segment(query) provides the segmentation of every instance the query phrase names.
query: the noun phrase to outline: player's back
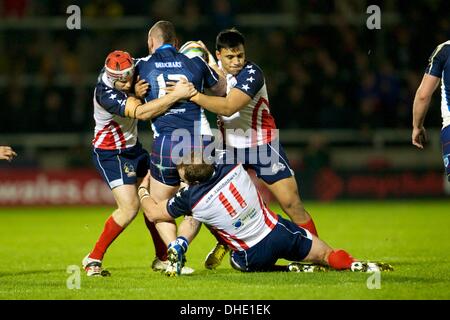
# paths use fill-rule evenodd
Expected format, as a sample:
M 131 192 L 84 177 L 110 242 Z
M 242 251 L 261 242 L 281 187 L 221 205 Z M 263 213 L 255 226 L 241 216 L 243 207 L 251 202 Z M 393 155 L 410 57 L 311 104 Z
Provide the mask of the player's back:
M 443 127 L 450 125 L 450 41 L 447 41 L 437 46 L 437 47 L 432 54 L 429 59 L 429 63 L 426 68 L 425 73 L 441 78 L 441 110 L 443 121 Z
M 93 102 L 94 106 L 95 134 L 92 144 L 96 148 L 108 150 L 115 150 L 127 148 L 134 146 L 137 142 L 137 120 L 125 117 L 125 107 L 127 98 L 127 94 L 114 88 L 113 84 L 106 78 L 106 73 L 102 70 L 98 79 L 94 92 Z
M 245 170 L 242 165 L 225 165 L 221 164 L 216 166 L 215 172 L 213 176 L 208 182 L 198 185 L 190 186 L 189 191 L 193 216 L 195 219 L 213 227 L 218 233 L 229 245 L 237 250 L 245 250 L 262 240 L 274 227 L 278 219 L 277 215 L 270 211 L 266 206 L 247 172 Z
M 166 44 L 157 49 L 155 53 L 148 57 L 140 59 L 136 64 L 136 68 L 140 78 L 146 80 L 150 85 L 150 89 L 145 98 L 146 102 L 166 95 L 166 82 L 171 81 L 177 81 L 183 78 L 192 83 L 198 91 L 203 92 L 204 88 L 209 88 L 216 84 L 218 80 L 217 74 L 209 68 L 205 61 L 198 57 L 191 59 L 182 54 L 177 52 L 173 46 Z M 175 104 L 165 113 L 157 117 L 152 120 L 152 127 L 156 135 L 161 134 L 170 134 L 177 129 L 187 129 L 192 134 L 206 134 L 211 135 L 211 131 L 207 120 L 202 109 L 195 103 L 188 101 L 180 101 Z M 195 133 L 194 129 L 198 129 Z

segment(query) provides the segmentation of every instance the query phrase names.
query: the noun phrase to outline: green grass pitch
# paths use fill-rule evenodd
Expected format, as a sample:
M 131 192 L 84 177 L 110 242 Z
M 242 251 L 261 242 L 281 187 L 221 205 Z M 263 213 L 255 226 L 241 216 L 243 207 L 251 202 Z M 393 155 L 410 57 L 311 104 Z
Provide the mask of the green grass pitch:
M 188 265 L 197 270 L 193 275 L 173 278 L 151 271 L 149 266 L 154 256 L 153 245 L 140 214 L 108 250 L 103 265 L 113 274 L 109 278 L 89 278 L 81 274 L 80 289 L 68 289 L 66 283 L 70 275 L 67 271 L 68 266 L 80 264 L 82 258 L 90 251 L 103 227 L 104 221 L 113 209 L 102 207 L 0 208 L 0 299 L 112 299 L 191 300 L 204 299 L 208 300 L 313 299 L 450 299 L 450 201 L 411 201 L 347 202 L 325 203 L 307 202 L 306 206 L 315 219 L 319 234 L 327 243 L 336 248 L 345 248 L 355 257 L 363 259 L 383 260 L 392 264 L 396 271 L 381 274 L 379 289 L 368 289 L 367 282 L 370 274 L 338 272 L 299 274 L 295 273 L 258 273 L 246 274 L 233 270 L 227 260 L 215 271 L 206 270 L 203 266 L 204 258 L 215 242 L 204 226 L 188 250 Z M 278 207 L 273 207 L 277 212 L 281 212 Z

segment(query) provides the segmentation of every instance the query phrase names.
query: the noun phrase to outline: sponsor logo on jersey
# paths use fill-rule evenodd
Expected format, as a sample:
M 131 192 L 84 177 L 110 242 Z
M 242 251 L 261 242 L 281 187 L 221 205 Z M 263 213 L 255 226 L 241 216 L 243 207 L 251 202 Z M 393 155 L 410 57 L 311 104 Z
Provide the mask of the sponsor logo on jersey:
M 286 167 L 285 165 L 279 162 L 272 165 L 272 172 L 273 174 L 277 174 L 280 171 L 284 171 Z
M 237 229 L 242 226 L 242 222 L 240 219 L 238 220 L 237 221 L 233 223 L 233 226 Z
M 256 209 L 255 208 L 251 208 L 251 209 L 244 212 L 239 215 L 240 217 L 234 222 L 231 224 L 237 229 L 241 227 L 250 222 L 250 220 L 251 220 L 256 217 L 257 213 Z
M 134 168 L 133 165 L 127 162 L 123 164 L 123 169 L 125 173 L 128 177 L 132 177 L 136 176 L 136 173 Z

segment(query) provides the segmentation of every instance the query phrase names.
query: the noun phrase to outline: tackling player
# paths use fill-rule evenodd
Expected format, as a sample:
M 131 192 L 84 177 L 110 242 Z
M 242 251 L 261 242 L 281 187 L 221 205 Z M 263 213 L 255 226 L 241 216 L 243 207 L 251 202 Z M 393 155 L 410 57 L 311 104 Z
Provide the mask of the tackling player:
M 424 144 L 427 140 L 427 136 L 424 124 L 425 119 L 433 93 L 441 81 L 441 106 L 442 124 L 441 137 L 443 161 L 448 180 L 450 181 L 450 40 L 438 45 L 431 55 L 420 85 L 417 89 L 413 105 L 413 117 L 412 144 L 423 150 Z
M 193 102 L 187 100 L 178 102 L 167 112 L 156 117 L 152 121 L 152 128 L 154 135 L 150 163 L 152 196 L 155 200 L 160 201 L 168 199 L 179 189 L 180 179 L 176 167 L 178 156 L 183 156 L 184 152 L 194 149 L 202 151 L 208 142 L 212 142 L 212 133 L 207 120 L 202 109 Z M 145 97 L 145 101 L 151 101 L 159 97 L 163 97 L 167 94 L 166 82 L 183 79 L 191 82 L 198 91 L 202 92 L 205 88 L 209 88 L 215 95 L 225 95 L 226 81 L 224 77 L 219 75 L 202 59 L 197 57 L 191 59 L 177 51 L 177 39 L 175 29 L 172 23 L 168 21 L 159 21 L 149 29 L 148 38 L 148 45 L 150 56 L 141 59 L 136 63 L 137 72 L 141 78 L 147 81 L 151 88 Z M 176 224 L 160 223 L 156 225 L 164 241 L 167 245 L 176 238 Z
M 334 250 L 317 237 L 306 230 L 274 213 L 267 207 L 242 164 L 222 164 L 214 165 L 194 160 L 192 156 L 190 160 L 177 166 L 179 174 L 188 186 L 181 189 L 172 199 L 159 202 L 153 200 L 148 191 L 149 181 L 148 174 L 144 179 L 138 190 L 142 208 L 149 219 L 153 221 L 169 221 L 184 215 L 190 215 L 197 221 L 205 224 L 215 231 L 231 250 L 231 266 L 241 271 L 262 271 L 287 270 L 299 272 L 322 271 L 321 265 L 329 266 L 334 269 L 341 270 L 350 269 L 354 271 L 372 271 L 393 270 L 390 265 L 378 262 L 365 262 L 354 260 L 345 250 Z M 169 250 L 169 260 L 174 266 L 174 273 L 178 274 L 192 235 L 198 226 L 192 225 L 193 230 L 185 234 L 180 230 L 178 238 Z M 296 262 L 286 267 L 274 265 L 279 258 L 294 261 L 305 261 L 319 264 L 319 266 L 303 265 Z
M 218 115 L 220 126 L 227 149 L 232 149 L 238 161 L 255 170 L 258 177 L 272 193 L 280 204 L 283 210 L 294 223 L 308 230 L 313 234 L 317 235 L 316 227 L 311 217 L 304 207 L 299 195 L 298 186 L 286 155 L 280 143 L 274 119 L 270 113 L 268 96 L 263 72 L 256 64 L 246 59 L 243 35 L 235 29 L 229 29 L 219 33 L 216 40 L 216 55 L 227 78 L 227 97 L 213 97 L 199 93 L 190 99 L 204 108 Z M 228 250 L 218 237 L 219 242 L 206 258 L 205 267 L 212 269 L 217 267 Z
M 135 217 L 139 210 L 139 201 L 136 188 L 137 184 L 147 172 L 149 164 L 149 155 L 138 140 L 137 126 L 138 120 L 148 120 L 164 112 L 172 105 L 181 99 L 186 99 L 196 92 L 192 85 L 188 83 L 177 83 L 173 92 L 158 99 L 143 104 L 138 97 L 144 95 L 149 85 L 140 79 L 136 86 L 136 97 L 129 94 L 132 85 L 134 73 L 134 63 L 132 57 L 125 51 L 114 51 L 108 55 L 94 91 L 94 103 L 95 135 L 92 143 L 93 147 L 93 160 L 97 169 L 112 191 L 118 207 L 107 220 L 101 234 L 92 251 L 83 259 L 82 264 L 88 276 L 107 275 L 102 268 L 102 262 L 105 252 L 111 244 Z M 165 260 L 166 248 L 154 226 L 148 224 L 154 243 L 158 259 Z

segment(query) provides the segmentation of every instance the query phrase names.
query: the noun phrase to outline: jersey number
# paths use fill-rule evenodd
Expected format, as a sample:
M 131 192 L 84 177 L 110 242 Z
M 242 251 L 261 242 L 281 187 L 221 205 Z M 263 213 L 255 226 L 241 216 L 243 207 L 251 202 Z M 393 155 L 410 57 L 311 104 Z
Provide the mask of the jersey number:
M 164 78 L 164 74 L 160 74 L 156 79 L 157 79 L 158 87 L 159 87 L 158 94 L 158 98 L 160 98 L 165 95 L 167 93 L 165 89 L 167 86 L 166 87 L 166 82 Z M 173 81 L 178 81 L 182 79 L 188 80 L 186 76 L 182 74 L 168 74 L 167 76 L 168 80 Z
M 229 188 L 233 196 L 242 208 L 245 208 L 247 205 L 245 201 L 242 196 L 236 188 L 233 183 L 230 183 Z M 237 214 L 235 210 L 223 193 L 222 191 L 219 195 L 219 199 L 229 214 L 233 217 Z

